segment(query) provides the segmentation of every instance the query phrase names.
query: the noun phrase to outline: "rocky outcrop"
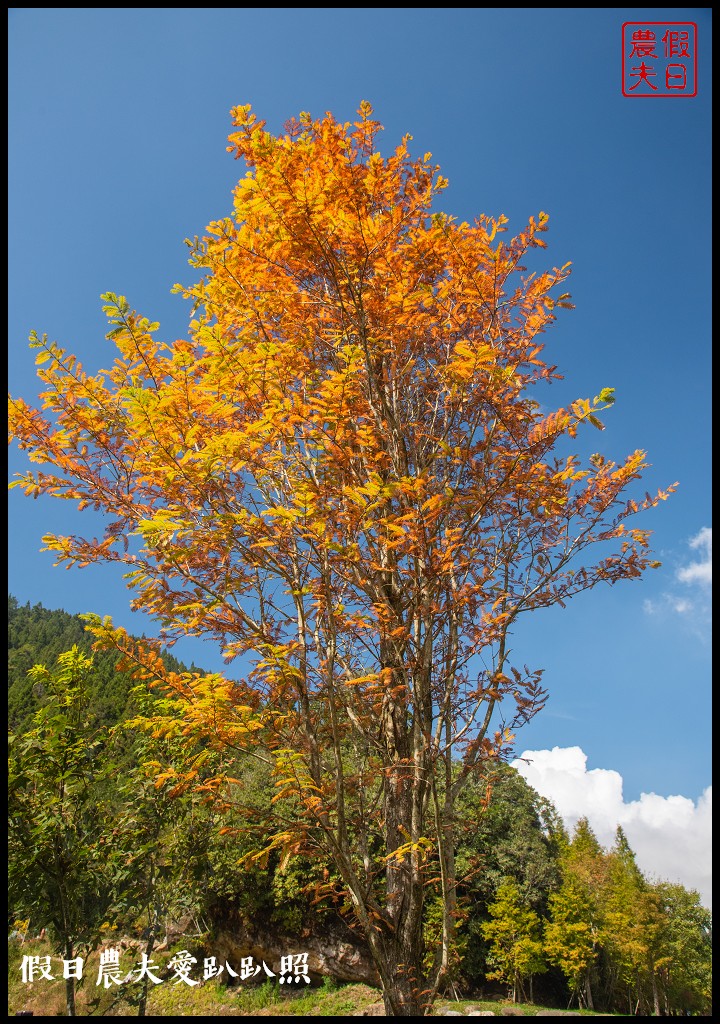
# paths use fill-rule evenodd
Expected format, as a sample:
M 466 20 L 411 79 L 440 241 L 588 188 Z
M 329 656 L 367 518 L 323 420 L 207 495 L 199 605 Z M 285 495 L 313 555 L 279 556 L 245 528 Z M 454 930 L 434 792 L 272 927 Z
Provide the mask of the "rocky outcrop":
M 276 973 L 282 956 L 307 952 L 308 973 L 312 981 L 327 977 L 347 982 L 359 982 L 379 987 L 379 978 L 368 951 L 359 936 L 340 920 L 329 915 L 315 929 L 305 928 L 293 935 L 284 934 L 274 925 L 265 925 L 262 921 L 248 922 L 229 909 L 220 919 L 215 918 L 215 938 L 208 944 L 219 961 L 237 965 L 242 958 L 251 957 L 257 965 L 264 963 Z
M 351 1015 L 370 1016 L 381 1016 L 386 1015 L 383 1002 L 378 1002 L 369 1005 L 362 1010 Z

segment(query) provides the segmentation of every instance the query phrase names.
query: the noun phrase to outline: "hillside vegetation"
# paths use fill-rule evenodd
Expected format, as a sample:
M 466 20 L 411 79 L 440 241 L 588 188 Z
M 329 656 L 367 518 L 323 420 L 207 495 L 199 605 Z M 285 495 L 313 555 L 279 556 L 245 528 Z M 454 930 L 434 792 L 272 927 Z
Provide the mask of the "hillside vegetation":
M 150 690 L 116 667 L 115 655 L 93 654 L 80 618 L 9 598 L 10 828 L 11 1013 L 28 1005 L 37 1015 L 44 998 L 78 1015 L 246 1015 L 261 1012 L 342 1015 L 362 1013 L 372 1000 L 374 972 L 341 885 L 329 862 L 270 851 L 261 856 L 236 809 L 251 797 L 259 815 L 271 806 L 276 787 L 260 761 L 243 761 L 233 749 L 201 747 L 182 734 L 170 694 Z M 611 850 L 602 849 L 585 820 L 568 836 L 553 806 L 534 792 L 514 770 L 501 765 L 463 796 L 458 818 L 463 830 L 457 854 L 460 920 L 449 997 L 469 997 L 480 1010 L 492 996 L 532 1011 L 531 1004 L 641 1015 L 708 1014 L 710 1007 L 710 916 L 696 893 L 666 882 L 650 883 L 643 875 L 621 829 Z M 95 986 L 100 952 L 116 950 L 123 978 L 145 958 L 167 974 L 169 961 L 184 952 L 194 956 L 192 985 L 133 983 Z M 290 1003 L 277 983 L 283 955 L 308 953 L 292 967 L 311 980 Z M 440 926 L 441 907 L 438 895 L 429 898 L 424 931 L 430 951 Z M 20 974 L 41 963 L 53 965 L 53 982 L 40 974 L 24 983 Z M 85 979 L 63 978 L 63 964 L 86 963 Z M 242 958 L 264 966 L 272 971 L 241 978 Z M 184 666 L 165 654 L 167 668 L 182 674 Z M 213 977 L 210 972 L 219 964 L 229 969 Z M 217 778 L 234 780 L 219 789 Z M 178 1010 L 179 991 L 187 1008 Z

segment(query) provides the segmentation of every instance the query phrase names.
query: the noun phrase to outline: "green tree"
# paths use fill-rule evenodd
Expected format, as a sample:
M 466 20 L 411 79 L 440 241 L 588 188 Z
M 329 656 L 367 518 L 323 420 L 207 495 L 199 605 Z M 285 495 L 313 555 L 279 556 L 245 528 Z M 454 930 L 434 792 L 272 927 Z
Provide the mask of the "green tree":
M 33 729 L 10 739 L 10 897 L 13 908 L 47 924 L 66 960 L 95 947 L 105 922 L 135 933 L 141 927 L 145 953 L 150 956 L 159 931 L 170 917 L 207 908 L 211 850 L 217 842 L 217 822 L 206 797 L 188 784 L 218 773 L 218 753 L 186 742 L 177 721 L 178 704 L 133 685 L 128 673 L 113 670 L 112 676 L 95 680 L 93 660 L 75 647 L 59 656 L 57 671 L 36 665 L 29 673 L 43 703 L 33 716 Z M 132 695 L 136 716 L 109 731 L 97 718 L 94 696 L 117 677 L 123 678 L 121 690 Z M 138 1006 L 138 1015 L 146 1015 L 147 975 L 139 987 L 127 986 L 122 996 Z M 66 979 L 68 1015 L 75 1015 L 75 978 Z M 142 731 L 148 714 L 152 714 L 152 732 Z M 162 756 L 164 776 L 157 774 Z
M 523 903 L 542 915 L 545 911 L 549 892 L 560 884 L 556 850 L 564 830 L 551 804 L 534 791 L 514 768 L 506 765 L 495 765 L 478 778 L 477 784 L 465 790 L 458 802 L 458 834 L 463 860 L 462 865 L 473 873 L 465 888 L 473 903 L 487 904 L 495 898 L 499 886 L 507 879 L 511 879 L 518 885 Z M 482 871 L 473 871 L 473 864 L 477 867 L 482 858 Z
M 603 922 L 603 896 L 607 873 L 607 859 L 586 818 L 581 818 L 576 825 L 571 841 L 563 849 L 560 856 L 561 886 L 549 899 L 550 921 L 545 930 L 545 947 L 548 960 L 560 968 L 568 981 L 572 997 L 589 1009 L 594 1009 L 592 977 L 601 946 Z
M 9 771 L 9 903 L 16 916 L 26 915 L 48 928 L 65 960 L 74 960 L 81 952 L 89 950 L 99 941 L 100 927 L 113 903 L 111 781 L 114 769 L 103 755 L 107 736 L 95 725 L 89 712 L 85 690 L 93 661 L 75 647 L 59 656 L 54 671 L 38 664 L 30 670 L 31 679 L 46 690 L 46 702 L 34 715 L 32 729 L 22 736 L 10 736 Z M 75 977 L 66 979 L 67 1015 L 75 1015 Z
M 559 890 L 550 897 L 550 922 L 545 926 L 544 947 L 548 961 L 560 968 L 568 983 L 572 998 L 576 998 L 579 1004 L 592 1008 L 592 997 L 590 975 L 596 958 L 597 940 L 592 923 L 593 915 L 591 903 L 586 889 L 571 876 L 564 881 Z
M 489 914 L 488 907 L 496 899 L 499 886 L 509 878 L 518 886 L 522 904 L 536 912 L 541 918 L 546 916 L 549 895 L 559 884 L 558 845 L 563 842 L 564 829 L 552 805 L 537 794 L 514 768 L 498 764 L 464 792 L 457 803 L 457 869 L 459 908 L 463 916 L 460 931 L 465 939 L 461 974 L 469 984 L 481 984 L 487 972 L 487 945 L 481 929 Z
M 603 918 L 601 940 L 606 967 L 608 996 L 634 1014 L 640 1010 L 646 1014 L 660 1015 L 659 989 L 653 952 L 661 922 L 655 900 L 643 875 L 637 866 L 634 854 L 622 829 L 618 826 L 614 844 L 608 854 L 604 890 L 602 894 Z
M 712 917 L 710 911 L 702 905 L 698 893 L 675 883 L 661 882 L 652 886 L 651 890 L 657 901 L 662 917 L 662 923 L 653 952 L 655 969 L 660 979 L 662 1008 L 664 1015 L 712 1015 Z
M 508 984 L 513 1002 L 526 998 L 525 982 L 530 980 L 529 997 L 532 1002 L 532 977 L 547 970 L 541 935 L 541 920 L 535 912 L 522 904 L 520 890 L 515 882 L 508 879 L 499 886 L 495 900 L 490 906 L 490 920 L 481 927 L 490 944 L 489 963 L 495 968 L 487 974 L 488 980 L 498 980 Z

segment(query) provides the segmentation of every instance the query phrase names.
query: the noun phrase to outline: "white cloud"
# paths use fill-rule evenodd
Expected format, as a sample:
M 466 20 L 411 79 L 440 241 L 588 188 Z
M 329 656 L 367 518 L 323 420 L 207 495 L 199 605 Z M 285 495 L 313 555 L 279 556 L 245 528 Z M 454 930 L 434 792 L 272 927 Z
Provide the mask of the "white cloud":
M 644 610 L 648 615 L 661 616 L 669 611 L 686 618 L 699 614 L 705 617 L 707 611 L 704 606 L 698 609 L 696 603 L 685 597 L 681 597 L 674 593 L 664 592 L 658 600 L 645 599 L 643 603 Z
M 677 571 L 677 578 L 682 582 L 688 584 L 697 584 L 701 586 L 708 587 L 712 585 L 712 528 L 703 527 L 696 536 L 689 541 L 690 547 L 701 552 L 701 560 L 693 562 Z
M 712 786 L 707 788 L 697 802 L 682 796 L 663 797 L 653 793 L 642 793 L 639 800 L 626 803 L 623 797 L 623 779 L 617 771 L 606 769 L 587 769 L 587 757 L 580 747 L 561 748 L 555 747 L 551 750 L 525 751 L 512 764 L 536 791 L 553 802 L 568 828 L 572 829 L 580 817 L 587 817 L 600 843 L 607 848 L 613 844 L 617 826 L 621 825 L 636 856 L 638 865 L 650 880 L 668 880 L 698 891 L 704 904 L 710 907 L 712 898 L 711 843 Z
M 687 628 L 705 644 L 709 643 L 712 623 L 711 593 L 712 579 L 712 527 L 702 527 L 699 531 L 688 543 L 691 548 L 700 552 L 700 559 L 679 567 L 675 572 L 675 579 L 690 589 L 683 592 L 676 588 L 662 593 L 658 599 L 645 599 L 644 610 L 649 615 L 666 618 L 670 615 L 678 615 Z

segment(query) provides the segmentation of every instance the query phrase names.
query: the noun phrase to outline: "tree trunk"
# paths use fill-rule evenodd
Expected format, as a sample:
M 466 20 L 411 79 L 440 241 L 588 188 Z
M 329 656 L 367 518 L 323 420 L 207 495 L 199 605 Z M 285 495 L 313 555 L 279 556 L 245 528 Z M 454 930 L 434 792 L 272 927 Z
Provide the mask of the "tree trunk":
M 147 1016 L 147 1006 L 149 983 L 149 974 L 146 973 L 142 980 L 142 985 L 138 1005 L 138 1016 Z M 149 935 L 145 952 L 147 957 L 147 961 L 150 961 L 151 954 L 155 941 L 156 924 L 153 924 Z
M 75 976 L 68 976 L 65 980 L 66 1008 L 68 1016 L 76 1016 L 75 988 Z M 65 960 L 69 962 L 73 960 L 74 947 L 73 940 L 66 936 L 65 943 Z
M 655 973 L 653 970 L 652 977 L 653 1005 L 653 1015 L 657 1016 L 661 1016 L 660 1001 L 660 995 L 657 982 L 657 978 Z
M 594 1006 L 591 986 L 590 971 L 588 970 L 585 976 L 585 1002 L 587 1009 L 594 1011 Z
M 383 785 L 383 805 L 385 852 L 388 858 L 385 869 L 385 917 L 381 944 L 386 968 L 380 972 L 383 983 L 383 997 L 387 1014 L 394 1016 L 421 1016 L 425 1014 L 421 993 L 426 987 L 423 968 L 424 950 L 423 922 L 424 882 L 420 850 L 409 846 L 423 836 L 425 793 L 427 787 L 422 738 L 410 720 L 405 702 L 397 696 L 406 686 L 405 672 L 397 650 L 390 644 L 382 644 L 380 653 L 383 669 L 391 669 L 393 686 L 384 702 L 382 724 L 386 763 Z M 397 850 L 403 850 L 397 857 L 393 856 Z
M 422 991 L 422 961 L 417 959 L 417 951 L 404 947 L 401 942 L 396 943 L 388 941 L 386 962 L 392 982 L 390 986 L 384 986 L 383 1000 L 387 1016 L 425 1016 L 428 1008 L 423 1002 Z
M 424 951 L 422 917 L 424 894 L 421 874 L 418 870 L 418 854 L 411 852 L 401 858 L 388 861 L 385 880 L 387 904 L 386 930 L 382 944 L 387 973 L 392 980 L 390 990 L 383 984 L 383 996 L 387 1014 L 394 1016 L 423 1016 L 425 1012 L 420 993 L 424 989 L 423 962 Z M 385 808 L 386 850 L 390 853 L 406 845 L 413 833 L 413 778 L 410 770 L 401 768 L 388 773 L 386 781 Z

